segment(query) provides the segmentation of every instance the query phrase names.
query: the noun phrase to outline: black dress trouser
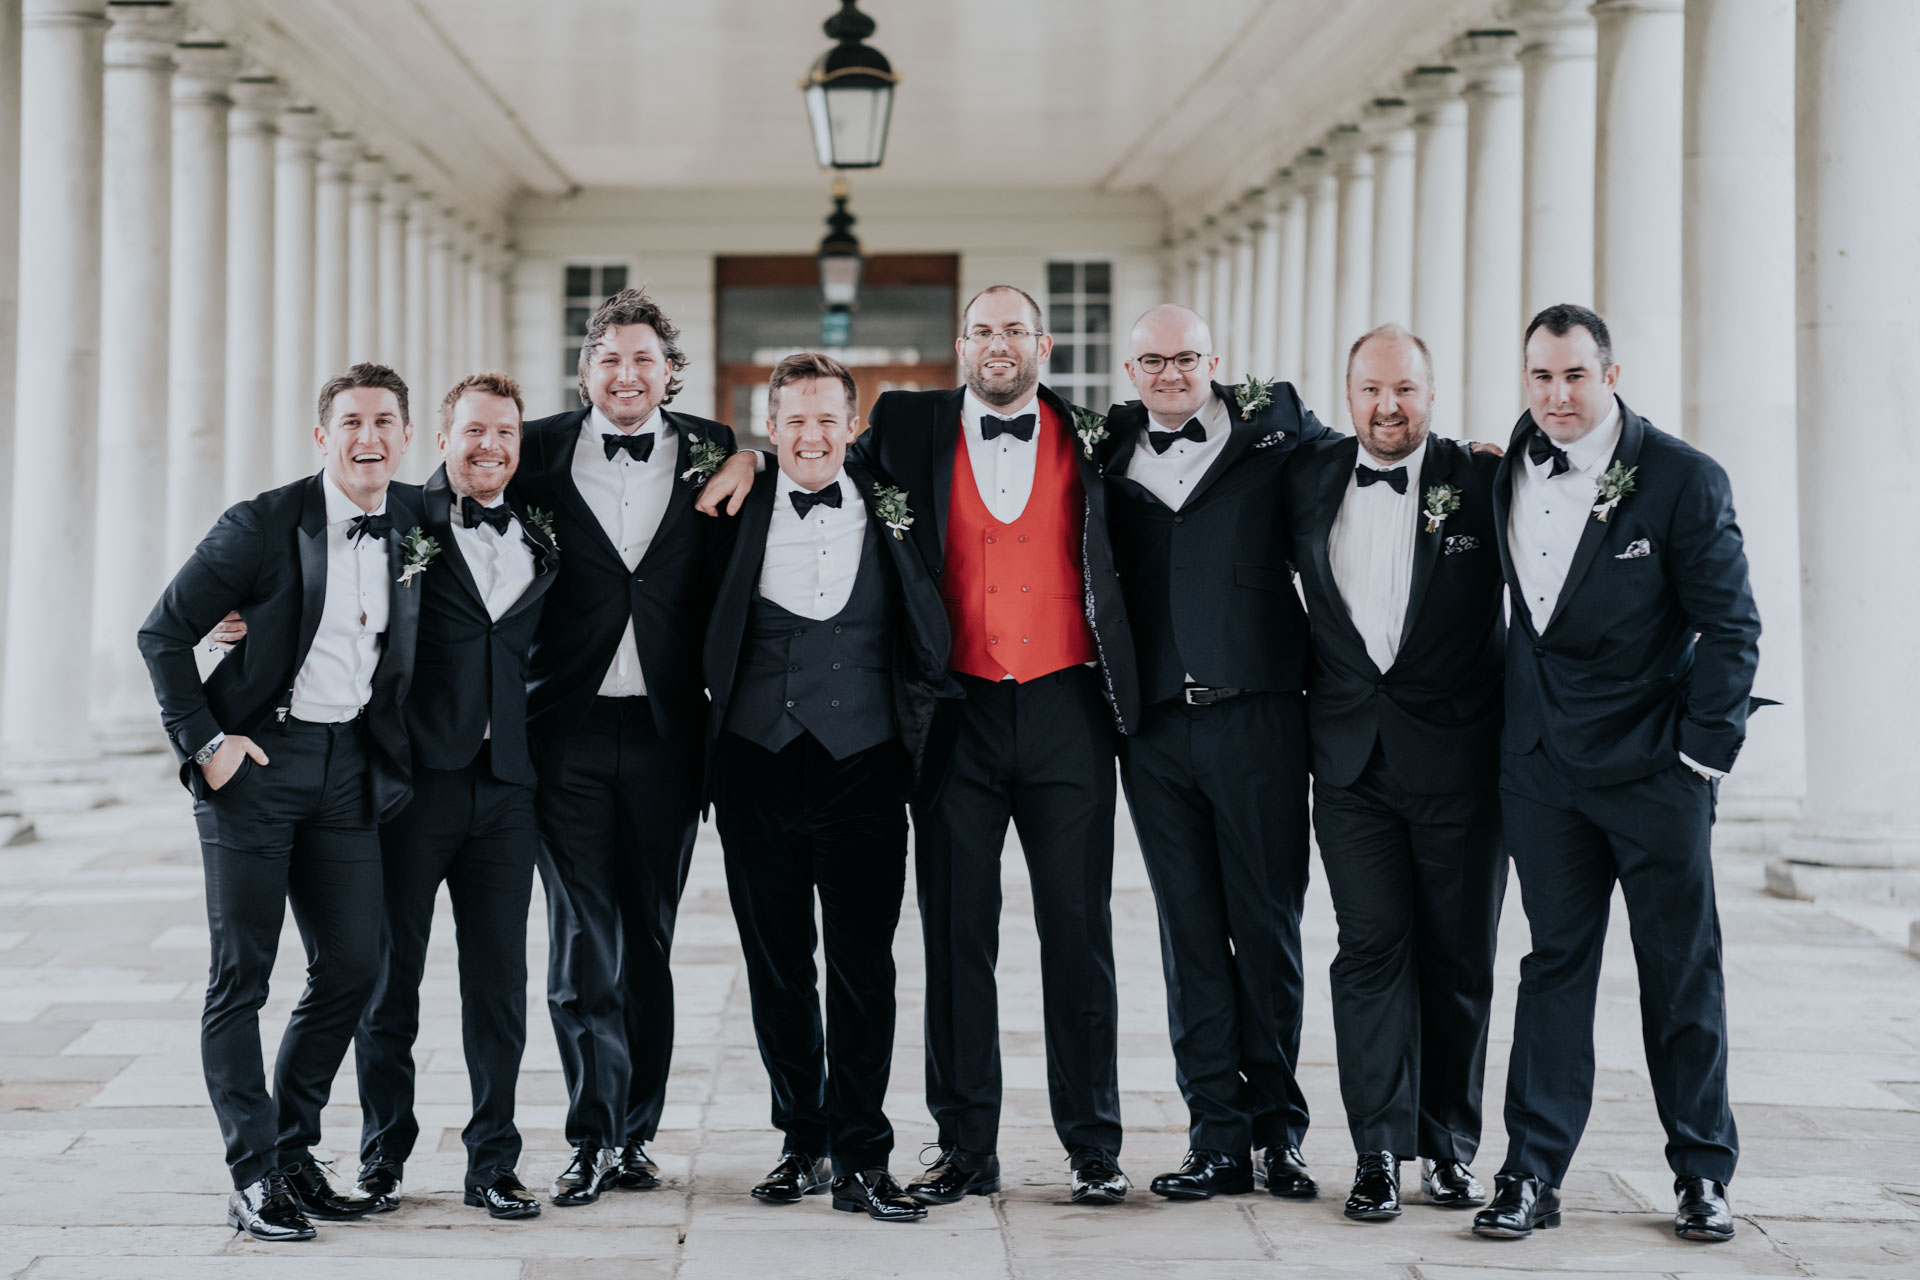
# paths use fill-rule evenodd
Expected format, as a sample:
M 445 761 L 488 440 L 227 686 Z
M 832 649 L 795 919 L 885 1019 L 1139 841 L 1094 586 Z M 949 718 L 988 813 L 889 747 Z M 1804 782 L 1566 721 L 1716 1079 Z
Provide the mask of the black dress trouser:
M 817 1158 L 831 1154 L 836 1177 L 887 1166 L 894 1135 L 884 1110 L 895 1026 L 895 968 L 891 949 L 904 893 L 910 764 L 897 739 L 838 761 L 808 733 L 775 753 L 728 732 L 720 737 L 715 756 L 715 820 L 722 840 L 729 894 L 745 957 L 755 1034 L 772 1090 L 772 1123 L 784 1134 L 786 1148 Z M 814 952 L 823 940 L 826 970 L 824 1031 Z M 815 894 L 819 899 L 821 936 L 815 935 Z
M 321 1113 L 377 976 L 382 912 L 380 847 L 374 819 L 363 721 L 318 725 L 292 719 L 260 729 L 255 740 L 270 761 L 264 767 L 247 758 L 226 785 L 196 801 L 194 811 L 202 848 L 212 960 L 200 1034 L 203 1069 L 236 1188 L 305 1160 L 320 1136 Z M 285 912 L 290 904 L 307 957 L 306 985 L 280 1042 L 270 1097 L 264 1077 L 258 1015 L 267 998 Z
M 1709 845 L 1717 787 L 1678 761 L 1647 777 L 1607 786 L 1582 786 L 1537 749 L 1524 755 L 1504 755 L 1501 788 L 1505 842 L 1519 879 L 1533 947 L 1522 963 L 1505 1108 L 1509 1146 L 1503 1169 L 1534 1174 L 1552 1186 L 1562 1184 L 1590 1112 L 1595 1068 L 1593 1019 L 1612 889 L 1617 880 L 1625 900 L 1638 974 L 1644 1046 L 1656 1108 L 1668 1136 L 1665 1155 L 1675 1174 L 1731 1182 L 1739 1142 L 1727 1090 L 1727 1036 L 1721 942 Z
M 1435 795 L 1412 794 L 1397 783 L 1378 747 L 1360 775 L 1345 788 L 1314 783 L 1314 824 L 1338 924 L 1338 952 L 1329 972 L 1341 1091 L 1355 1150 L 1471 1162 L 1480 1142 L 1485 1061 L 1499 916 L 1506 880 L 1506 855 L 1500 840 L 1499 794 L 1495 788 Z
M 1309 1122 L 1307 1104 L 1294 1076 L 1301 1034 L 1304 988 L 1299 925 L 1310 865 L 1306 795 L 1307 751 L 1302 694 L 1259 692 L 1200 707 L 1173 700 L 1148 707 L 1137 732 L 1122 741 L 1122 778 L 1157 905 L 1176 1078 L 1190 1112 L 1190 1146 L 1245 1157 L 1251 1148 L 1300 1143 Z
M 412 801 L 381 829 L 386 909 L 386 940 L 378 983 L 356 1034 L 356 1057 L 363 1121 L 361 1160 L 405 1164 L 420 1133 L 414 1113 L 415 1069 L 412 1052 L 419 1025 L 420 991 L 438 888 L 446 883 L 455 921 L 464 1054 L 472 1096 L 472 1116 L 462 1135 L 468 1152 L 468 1186 L 484 1185 L 517 1165 L 522 1143 L 514 1122 L 515 1089 L 526 1037 L 526 931 L 538 839 L 531 786 L 497 780 L 490 767 L 487 744 L 472 763 L 455 770 L 414 769 Z
M 1095 669 L 1077 666 L 1022 683 L 959 676 L 966 698 L 940 713 L 958 718 L 951 765 L 933 804 L 914 810 L 916 879 L 926 953 L 926 1093 L 941 1145 L 980 1158 L 996 1154 L 1002 1086 L 995 970 L 1002 899 L 1000 862 L 1009 820 L 1017 830 L 1029 870 L 1040 953 L 1049 1098 L 1056 1132 L 1067 1151 L 1094 1147 L 1118 1155 L 1122 1135 L 1117 1077 L 1117 1006 L 1111 916 L 1116 730 Z
M 567 1141 L 613 1147 L 653 1140 L 659 1126 L 671 1060 L 674 1025 L 670 948 L 699 820 L 703 743 L 698 732 L 686 740 L 664 738 L 657 732 L 647 697 L 596 698 L 585 721 L 571 732 L 531 743 L 539 781 L 535 804 L 542 843 L 538 861 L 547 901 L 550 932 L 548 1002 L 568 1090 Z

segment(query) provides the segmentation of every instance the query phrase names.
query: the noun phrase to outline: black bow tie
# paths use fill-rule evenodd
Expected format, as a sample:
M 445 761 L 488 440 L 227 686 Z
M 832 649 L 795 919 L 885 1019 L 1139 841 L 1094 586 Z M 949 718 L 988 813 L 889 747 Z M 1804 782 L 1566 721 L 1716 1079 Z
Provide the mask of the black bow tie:
M 357 544 L 363 538 L 369 536 L 385 540 L 389 536 L 392 526 L 391 515 L 384 514 L 362 514 L 353 518 L 348 527 L 347 536 L 350 544 Z
M 1551 459 L 1552 467 L 1550 478 L 1567 472 L 1570 468 L 1570 461 L 1566 452 L 1552 443 L 1544 434 L 1537 432 L 1529 441 L 1528 450 L 1529 456 L 1535 464 L 1545 465 Z
M 1206 439 L 1205 429 L 1196 417 L 1188 420 L 1185 425 L 1176 430 L 1166 430 L 1149 427 L 1148 441 L 1157 455 L 1163 455 L 1176 440 L 1185 439 L 1197 443 L 1204 443 Z
M 612 460 L 617 452 L 624 449 L 635 462 L 645 462 L 649 460 L 655 444 L 655 432 L 632 434 L 602 433 L 606 459 Z
M 823 505 L 837 509 L 842 506 L 842 493 L 838 480 L 831 485 L 818 491 L 809 492 L 799 489 L 792 490 L 789 495 L 797 515 L 804 519 L 815 505 Z
M 981 433 L 984 441 L 990 441 L 1002 434 L 1009 434 L 1024 442 L 1033 441 L 1037 415 L 1026 414 L 1011 418 L 1005 418 L 983 414 L 981 418 Z
M 1381 470 L 1358 464 L 1355 469 L 1357 486 L 1363 488 L 1379 482 L 1387 483 L 1396 493 L 1404 495 L 1407 491 L 1408 481 L 1406 466 L 1401 466 L 1386 470 Z
M 484 506 L 472 497 L 463 495 L 461 499 L 461 511 L 464 527 L 470 530 L 484 524 L 490 526 L 496 533 L 504 536 L 508 531 L 512 518 L 511 507 L 504 502 L 492 507 Z

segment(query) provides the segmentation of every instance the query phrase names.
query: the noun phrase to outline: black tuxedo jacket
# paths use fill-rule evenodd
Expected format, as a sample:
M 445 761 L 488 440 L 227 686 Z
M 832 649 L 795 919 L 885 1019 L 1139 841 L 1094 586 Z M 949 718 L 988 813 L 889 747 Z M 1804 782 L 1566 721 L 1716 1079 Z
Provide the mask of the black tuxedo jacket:
M 961 446 L 963 389 L 935 391 L 887 391 L 878 398 L 870 414 L 869 427 L 853 444 L 851 457 L 885 482 L 904 488 L 915 520 L 908 533 L 937 584 L 942 573 L 956 451 Z M 1105 691 L 1121 733 L 1130 732 L 1138 722 L 1140 704 L 1132 640 L 1109 539 L 1106 500 L 1097 467 L 1073 435 L 1068 435 L 1086 498 L 1081 544 L 1084 596 L 1091 604 L 1089 619 L 1099 659 Z M 1042 385 L 1038 393 L 1055 412 L 1068 433 L 1074 430 L 1074 407 Z
M 414 584 L 422 590 L 414 681 L 404 713 L 415 760 L 424 768 L 454 770 L 471 763 L 490 734 L 492 773 L 501 780 L 531 785 L 536 781 L 526 743 L 528 657 L 547 593 L 557 577 L 558 555 L 543 533 L 520 510 L 515 510 L 534 560 L 535 576 L 519 599 L 495 622 L 463 556 L 450 517 L 452 494 L 444 465 L 433 474 L 424 489 L 425 527 L 442 548 L 442 554 Z
M 517 510 L 540 510 L 552 517 L 555 542 L 566 562 L 549 594 L 530 655 L 527 726 L 532 736 L 563 734 L 582 724 L 631 621 L 653 718 L 662 737 L 695 737 L 700 733 L 706 707 L 701 668 L 701 647 L 715 590 L 709 544 L 718 522 L 695 511 L 694 499 L 705 478 L 688 479 L 690 440 L 717 442 L 730 454 L 735 449 L 732 429 L 716 422 L 662 409 L 660 421 L 680 437 L 680 455 L 670 499 L 651 544 L 636 569 L 630 570 L 575 485 L 571 473 L 577 439 L 592 411 L 584 408 L 525 424 L 521 463 L 508 492 Z
M 1204 685 L 1282 692 L 1305 688 L 1307 625 L 1288 565 L 1286 465 L 1302 444 L 1328 435 L 1327 429 L 1303 407 L 1291 383 L 1272 385 L 1272 402 L 1247 421 L 1235 405 L 1232 389 L 1215 384 L 1212 391 L 1229 405 L 1229 439 L 1177 513 L 1125 474 L 1149 417 L 1139 400 L 1113 407 L 1108 418 L 1108 436 L 1099 450 L 1115 556 L 1137 653 L 1145 702 L 1179 696 L 1185 673 Z
M 1329 786 L 1348 787 L 1361 775 L 1378 741 L 1394 781 L 1411 794 L 1436 795 L 1490 787 L 1497 783 L 1503 710 L 1504 580 L 1494 521 L 1493 491 L 1500 461 L 1491 454 L 1476 455 L 1462 442 L 1429 436 L 1412 530 L 1414 553 L 1408 604 L 1396 659 L 1384 674 L 1375 666 L 1336 584 L 1329 559 L 1329 537 L 1357 462 L 1360 443 L 1352 437 L 1318 442 L 1297 455 L 1290 480 L 1294 556 L 1309 612 L 1312 656 L 1307 700 L 1314 775 Z M 1424 513 L 1427 491 L 1449 485 L 1460 494 L 1459 508 L 1430 533 Z
M 172 580 L 139 631 L 137 641 L 151 674 L 168 736 L 181 762 L 181 779 L 200 798 L 208 791 L 190 757 L 220 732 L 252 737 L 285 706 L 297 672 L 305 660 L 322 617 L 327 571 L 326 509 L 321 477 L 317 474 L 234 505 L 223 514 Z M 395 482 L 386 492 L 393 533 L 386 539 L 391 577 L 389 622 L 367 709 L 374 800 L 382 821 L 397 812 L 410 796 L 411 759 L 402 709 L 412 677 L 422 592 L 418 582 L 400 587 L 405 533 L 425 525 L 420 488 Z M 202 685 L 193 655 L 194 648 L 222 617 L 237 609 L 248 630 Z
M 1523 754 L 1537 744 L 1585 785 L 1608 785 L 1643 777 L 1677 764 L 1680 751 L 1709 769 L 1730 770 L 1743 742 L 1761 630 L 1726 474 L 1711 458 L 1648 423 L 1621 403 L 1622 432 L 1612 460 L 1635 470 L 1635 486 L 1605 522 L 1589 515 L 1558 602 L 1543 631 L 1536 632 L 1513 569 L 1506 536 L 1514 473 L 1537 429 L 1529 413 L 1520 419 L 1495 480 L 1496 542 L 1514 602 L 1507 648 L 1505 751 Z
M 961 690 L 947 667 L 951 644 L 948 620 L 938 591 L 912 540 L 899 538 L 872 511 L 874 477 L 851 461 L 845 472 L 868 512 L 867 536 L 881 549 L 880 562 L 896 590 L 901 609 L 895 620 L 896 648 L 892 677 L 895 725 L 913 763 L 916 779 L 923 778 L 927 744 L 938 699 L 960 697 Z M 751 603 L 758 589 L 778 482 L 778 469 L 771 466 L 760 473 L 738 517 L 722 518 L 717 550 L 724 558 L 723 574 L 706 639 L 704 667 L 713 709 L 707 724 L 707 759 L 710 764 L 730 703 Z

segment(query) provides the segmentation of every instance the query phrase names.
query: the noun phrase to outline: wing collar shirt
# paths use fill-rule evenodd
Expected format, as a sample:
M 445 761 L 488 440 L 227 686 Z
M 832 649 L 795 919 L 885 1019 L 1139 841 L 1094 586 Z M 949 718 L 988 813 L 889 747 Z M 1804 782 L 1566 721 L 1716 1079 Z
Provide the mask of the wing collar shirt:
M 596 407 L 590 413 L 577 440 L 571 472 L 575 485 L 630 572 L 637 568 L 650 546 L 670 500 L 680 452 L 677 433 L 667 428 L 657 409 L 634 433 L 654 432 L 655 444 L 649 460 L 640 463 L 623 450 L 607 458 L 603 436 L 620 432 Z M 638 656 L 631 618 L 599 689 L 599 697 L 644 696 L 647 691 Z
M 1421 493 L 1420 483 L 1430 441 L 1399 462 L 1385 464 L 1361 447 L 1357 455 L 1357 467 L 1349 472 L 1343 496 L 1329 533 L 1328 556 L 1337 589 L 1376 669 L 1384 673 L 1394 664 L 1402 636 L 1409 599 Z M 1358 465 L 1385 472 L 1404 465 L 1407 477 L 1405 492 L 1398 492 L 1389 484 L 1377 481 L 1363 488 L 1357 484 Z
M 995 519 L 1007 524 L 1019 518 L 1028 502 L 1035 476 L 1040 432 L 1045 429 L 1039 414 L 1037 391 L 1022 405 L 1003 412 L 986 405 L 969 390 L 963 395 L 962 410 L 963 437 L 978 491 L 985 506 Z M 1032 414 L 1036 423 L 1032 439 L 1024 441 L 1004 432 L 991 441 L 983 438 L 981 420 L 985 414 L 1009 419 Z
M 858 573 L 868 516 L 862 497 L 842 469 L 833 481 L 841 490 L 841 506 L 814 505 L 804 518 L 797 514 L 790 494 L 805 491 L 783 472 L 778 476 L 759 584 L 761 597 L 798 615 L 818 620 L 830 618 L 842 611 L 850 599 Z
M 1211 394 L 1192 420 L 1199 422 L 1206 435 L 1204 441 L 1196 442 L 1183 438 L 1175 440 L 1164 453 L 1155 451 L 1149 443 L 1155 431 L 1180 431 L 1186 423 L 1159 424 L 1151 415 L 1128 464 L 1125 476 L 1146 488 L 1167 507 L 1177 512 L 1223 450 L 1231 432 L 1231 417 L 1226 403 L 1216 394 Z
M 390 614 L 390 540 L 404 537 L 406 531 L 395 527 L 386 539 L 367 536 L 350 543 L 347 526 L 364 512 L 323 471 L 321 482 L 325 501 L 326 577 L 321 617 L 308 652 L 294 679 L 289 711 L 295 719 L 318 723 L 344 722 L 356 718 L 371 699 L 373 678 Z M 387 501 L 383 500 L 372 516 L 387 513 Z

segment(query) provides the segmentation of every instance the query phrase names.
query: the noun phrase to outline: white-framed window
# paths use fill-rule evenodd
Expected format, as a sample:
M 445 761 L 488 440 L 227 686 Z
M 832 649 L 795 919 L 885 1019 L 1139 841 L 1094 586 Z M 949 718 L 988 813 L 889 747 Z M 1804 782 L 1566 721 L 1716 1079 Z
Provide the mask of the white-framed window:
M 1051 388 L 1072 403 L 1104 413 L 1111 402 L 1113 377 L 1112 262 L 1106 259 L 1050 260 L 1047 264 L 1047 322 L 1054 344 L 1045 380 Z
M 627 260 L 571 260 L 565 263 L 562 273 L 563 361 L 560 384 L 568 391 L 563 400 L 570 408 L 578 401 L 573 392 L 577 382 L 579 355 L 587 325 L 594 312 L 606 298 L 628 287 L 632 266 Z

